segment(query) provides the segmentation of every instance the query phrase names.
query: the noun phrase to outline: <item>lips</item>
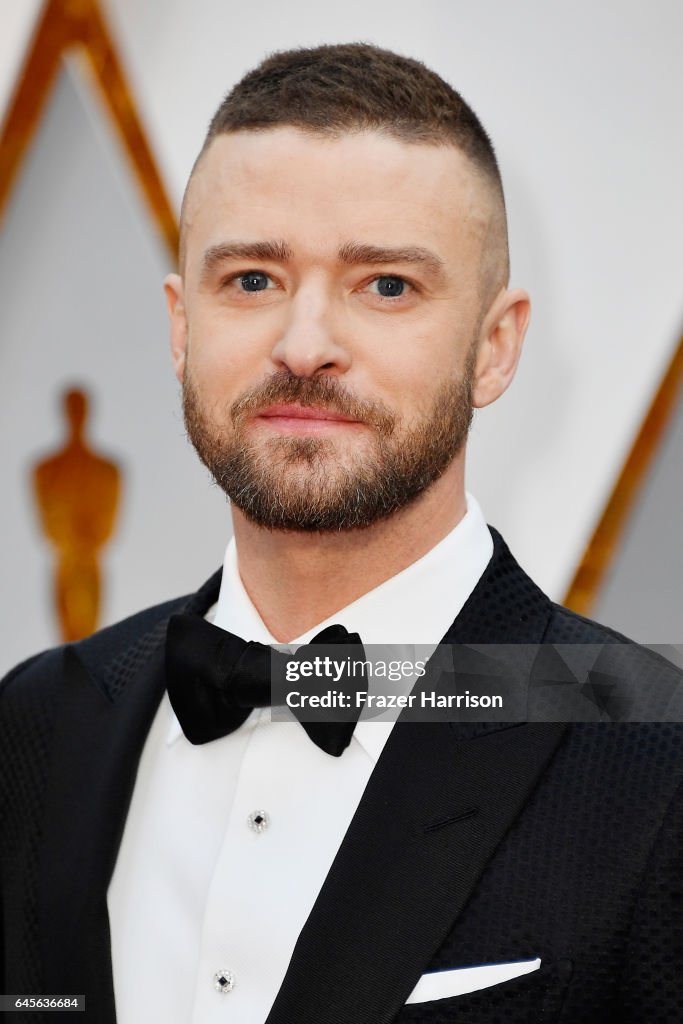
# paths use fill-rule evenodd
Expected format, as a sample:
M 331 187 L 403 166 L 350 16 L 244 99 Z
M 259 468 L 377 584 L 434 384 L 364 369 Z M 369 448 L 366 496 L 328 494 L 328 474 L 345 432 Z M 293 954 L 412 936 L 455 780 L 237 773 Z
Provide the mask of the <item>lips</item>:
M 338 412 L 318 407 L 306 407 L 291 403 L 271 406 L 259 413 L 259 417 L 266 418 L 291 419 L 317 421 L 324 420 L 329 421 L 358 422 L 352 418 Z

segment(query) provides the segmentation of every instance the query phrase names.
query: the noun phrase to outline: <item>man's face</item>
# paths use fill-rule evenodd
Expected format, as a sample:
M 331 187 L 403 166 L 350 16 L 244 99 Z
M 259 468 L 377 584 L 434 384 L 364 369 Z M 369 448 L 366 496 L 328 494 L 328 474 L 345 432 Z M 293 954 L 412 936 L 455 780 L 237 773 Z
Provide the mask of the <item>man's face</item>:
M 403 143 L 372 131 L 332 139 L 286 127 L 261 132 L 241 132 L 214 138 L 195 173 L 185 206 L 185 274 L 166 283 L 172 315 L 175 370 L 182 383 L 186 426 L 198 453 L 232 501 L 251 520 L 267 528 L 323 531 L 365 527 L 409 503 L 452 468 L 465 440 L 470 420 L 476 344 L 482 317 L 481 255 L 490 220 L 484 190 L 465 158 L 455 147 Z

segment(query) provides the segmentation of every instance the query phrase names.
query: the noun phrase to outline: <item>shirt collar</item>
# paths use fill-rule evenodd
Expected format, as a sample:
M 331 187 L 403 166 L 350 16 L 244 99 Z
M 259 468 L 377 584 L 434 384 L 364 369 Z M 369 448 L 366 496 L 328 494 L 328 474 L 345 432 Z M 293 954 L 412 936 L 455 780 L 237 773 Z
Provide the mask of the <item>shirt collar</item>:
M 493 553 L 493 542 L 481 510 L 473 496 L 467 493 L 467 513 L 450 532 L 424 555 L 403 570 L 288 643 L 294 646 L 309 642 L 322 628 L 338 622 L 351 632 L 358 632 L 365 644 L 404 644 L 409 637 L 409 643 L 437 647 L 477 584 Z M 279 643 L 268 630 L 248 595 L 240 578 L 236 545 L 233 536 L 227 546 L 218 601 L 205 615 L 209 621 L 245 639 L 272 645 Z M 376 762 L 390 732 L 393 722 L 360 721 L 353 735 Z M 167 742 L 172 743 L 182 731 L 171 709 L 171 721 Z

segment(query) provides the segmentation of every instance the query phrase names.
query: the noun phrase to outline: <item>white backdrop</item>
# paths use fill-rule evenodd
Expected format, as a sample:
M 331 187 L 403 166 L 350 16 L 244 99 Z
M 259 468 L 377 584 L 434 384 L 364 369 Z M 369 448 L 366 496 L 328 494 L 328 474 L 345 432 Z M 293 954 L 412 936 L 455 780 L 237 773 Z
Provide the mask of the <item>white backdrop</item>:
M 468 481 L 490 520 L 502 530 L 521 562 L 553 597 L 562 596 L 680 333 L 683 307 L 680 242 L 683 219 L 683 133 L 679 131 L 683 73 L 678 44 L 683 32 L 683 6 L 675 0 L 658 0 L 653 6 L 628 0 L 549 2 L 542 0 L 471 2 L 424 0 L 419 4 L 349 0 L 341 7 L 300 0 L 263 0 L 255 6 L 224 0 L 107 0 L 105 7 L 162 172 L 176 205 L 210 118 L 222 96 L 243 72 L 274 48 L 364 39 L 425 60 L 465 95 L 491 134 L 501 163 L 510 215 L 513 283 L 529 288 L 535 306 L 526 350 L 516 383 L 499 404 L 478 415 L 471 445 Z M 116 602 L 109 607 L 109 616 L 139 607 L 150 597 L 160 600 L 200 583 L 211 550 L 219 564 L 227 526 L 222 511 L 205 523 L 203 493 L 184 486 L 151 548 L 147 578 L 154 581 L 161 541 L 172 546 L 181 522 L 189 555 L 142 590 L 136 577 L 118 575 Z M 0 35 L 0 101 L 6 102 L 37 2 L 2 0 L 3 31 Z M 160 368 L 159 392 L 148 394 L 148 416 L 166 404 L 170 377 Z M 144 304 L 132 291 L 121 296 L 128 322 L 134 323 Z M 25 275 L 16 278 L 31 302 L 29 248 Z M 153 434 L 136 442 L 142 455 Z M 192 546 L 199 569 L 192 573 Z
M 159 283 L 169 259 L 149 227 L 145 211 L 100 119 L 100 112 L 74 67 L 59 78 L 40 130 L 28 158 L 0 237 L 0 302 L 2 333 L 0 352 L 0 466 L 6 486 L 0 506 L 0 559 L 3 569 L 0 671 L 25 655 L 57 641 L 52 606 L 52 555 L 39 530 L 29 473 L 37 460 L 54 452 L 66 438 L 60 393 L 72 385 L 83 385 L 93 398 L 87 438 L 99 455 L 117 461 L 123 476 L 123 499 L 113 541 L 105 551 L 103 622 L 111 622 L 170 595 L 196 588 L 220 563 L 227 535 L 226 503 L 185 441 L 176 383 L 168 354 L 165 307 Z

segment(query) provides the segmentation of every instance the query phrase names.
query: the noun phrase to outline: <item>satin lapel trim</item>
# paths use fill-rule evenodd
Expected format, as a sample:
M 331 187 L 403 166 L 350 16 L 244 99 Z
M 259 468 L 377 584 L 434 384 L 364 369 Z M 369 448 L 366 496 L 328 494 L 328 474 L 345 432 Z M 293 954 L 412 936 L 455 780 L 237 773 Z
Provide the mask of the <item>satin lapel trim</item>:
M 114 703 L 95 684 L 73 649 L 66 647 L 63 701 L 55 734 L 50 782 L 47 795 L 39 889 L 41 942 L 46 992 L 86 994 L 86 1010 L 102 1024 L 115 1022 L 109 927 L 106 896 L 124 825 L 142 747 L 165 687 L 163 639 Z
M 395 1017 L 462 911 L 487 863 L 533 789 L 562 737 L 564 725 L 533 724 L 510 727 L 459 742 L 448 724 L 396 724 L 318 898 L 296 944 L 289 969 L 266 1024 L 313 1020 L 318 1024 L 384 1024 Z

